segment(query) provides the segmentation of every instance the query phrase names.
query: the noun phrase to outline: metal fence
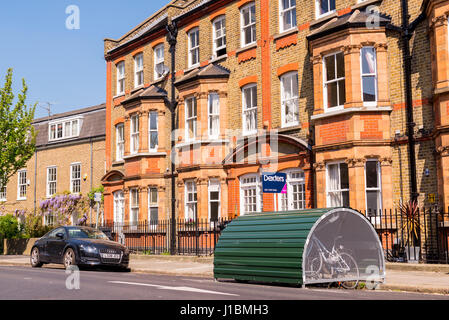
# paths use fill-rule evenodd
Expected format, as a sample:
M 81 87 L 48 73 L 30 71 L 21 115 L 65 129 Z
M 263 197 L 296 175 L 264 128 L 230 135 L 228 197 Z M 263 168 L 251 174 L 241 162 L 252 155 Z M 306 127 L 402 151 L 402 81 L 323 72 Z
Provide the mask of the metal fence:
M 361 212 L 371 222 L 378 234 L 385 252 L 387 261 L 394 262 L 404 262 L 449 263 L 448 249 L 449 243 L 449 214 L 434 208 L 422 208 L 417 210 L 416 220 L 414 227 L 417 232 L 413 232 L 410 220 L 397 209 L 384 210 L 376 212 Z M 175 247 L 172 252 L 177 255 L 195 255 L 200 256 L 213 254 L 214 250 L 222 231 L 232 219 L 220 219 L 216 221 L 201 220 L 195 221 L 178 219 L 174 224 L 172 220 L 146 221 L 141 221 L 133 223 L 115 223 L 107 220 L 100 228 L 115 241 L 125 244 L 133 252 L 161 255 L 171 253 L 171 240 L 172 228 L 176 228 Z
M 398 209 L 383 210 L 376 212 L 362 212 L 375 228 L 383 245 L 387 261 L 392 262 L 415 262 L 438 263 L 449 263 L 448 251 L 449 239 L 449 213 L 446 213 L 437 208 L 418 208 L 413 218 L 404 214 Z
M 196 221 L 191 220 L 177 219 L 174 224 L 173 220 L 141 221 L 129 223 L 115 223 L 111 221 L 107 221 L 98 227 L 113 240 L 127 246 L 133 253 L 155 254 L 171 254 L 171 239 L 172 229 L 176 228 L 175 248 L 173 248 L 174 255 L 193 255 L 200 256 L 213 254 L 217 242 L 221 232 L 232 219 L 220 219 L 214 221 L 202 220 L 200 219 Z

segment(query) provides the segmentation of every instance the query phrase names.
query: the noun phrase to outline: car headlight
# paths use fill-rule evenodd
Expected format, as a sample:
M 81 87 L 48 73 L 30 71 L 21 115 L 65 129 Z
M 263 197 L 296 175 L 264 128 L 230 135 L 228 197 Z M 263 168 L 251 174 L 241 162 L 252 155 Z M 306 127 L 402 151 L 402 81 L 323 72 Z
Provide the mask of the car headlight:
M 98 251 L 96 247 L 88 245 L 80 245 L 80 249 L 88 253 L 98 253 Z

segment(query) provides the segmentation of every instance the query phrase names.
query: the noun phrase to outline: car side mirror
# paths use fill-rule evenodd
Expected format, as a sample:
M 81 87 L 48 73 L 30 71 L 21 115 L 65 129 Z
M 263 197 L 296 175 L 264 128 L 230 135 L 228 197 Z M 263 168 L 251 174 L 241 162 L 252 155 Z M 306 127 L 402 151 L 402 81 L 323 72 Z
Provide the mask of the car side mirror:
M 64 239 L 64 234 L 62 233 L 57 233 L 56 236 L 58 239 Z

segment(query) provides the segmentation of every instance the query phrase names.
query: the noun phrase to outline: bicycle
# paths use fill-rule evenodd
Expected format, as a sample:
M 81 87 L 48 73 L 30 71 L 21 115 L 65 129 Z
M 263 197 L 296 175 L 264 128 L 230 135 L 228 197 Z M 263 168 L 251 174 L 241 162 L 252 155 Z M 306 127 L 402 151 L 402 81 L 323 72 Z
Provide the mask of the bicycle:
M 359 280 L 359 269 L 357 263 L 347 249 L 346 251 L 342 245 L 336 246 L 337 240 L 341 239 L 341 236 L 335 239 L 332 249 L 328 250 L 320 240 L 316 236 L 312 236 L 311 242 L 309 246 L 308 253 L 306 260 L 306 276 L 314 280 L 330 278 L 330 280 L 335 279 L 340 279 L 351 278 L 345 281 L 339 281 L 339 284 L 346 289 L 354 289 L 357 287 Z

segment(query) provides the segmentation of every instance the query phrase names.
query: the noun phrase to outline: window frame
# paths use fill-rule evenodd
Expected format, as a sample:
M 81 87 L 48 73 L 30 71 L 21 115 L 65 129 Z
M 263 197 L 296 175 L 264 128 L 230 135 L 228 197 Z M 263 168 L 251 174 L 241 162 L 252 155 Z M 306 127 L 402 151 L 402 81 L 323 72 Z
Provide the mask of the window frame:
M 130 154 L 134 155 L 138 153 L 139 152 L 140 140 L 139 142 L 140 136 L 140 131 L 139 133 L 140 127 L 140 118 L 138 114 L 134 114 L 130 116 Z
M 343 56 L 343 64 L 344 64 L 344 53 L 341 51 L 337 51 L 323 56 L 323 73 L 323 101 L 325 113 L 326 112 L 336 111 L 344 109 L 344 103 L 346 103 L 346 71 L 344 77 L 338 77 L 337 55 L 342 54 Z M 340 86 L 339 82 L 344 81 L 345 87 L 345 101 L 342 105 L 338 105 L 333 107 L 329 107 L 328 85 L 333 83 L 337 83 L 337 99 L 340 103 L 340 89 L 339 91 Z M 327 81 L 327 73 L 326 58 L 331 57 L 329 56 L 334 56 L 335 68 L 335 79 Z M 343 69 L 344 71 L 345 65 L 343 65 Z
M 381 164 L 379 160 L 374 158 L 370 158 L 366 160 L 364 167 L 365 187 L 365 206 L 367 215 L 369 215 L 368 200 L 368 199 L 367 195 L 368 191 L 376 191 L 378 195 L 378 204 L 380 213 L 382 213 L 383 205 L 382 184 L 382 179 Z M 376 188 L 368 188 L 367 185 L 367 163 L 370 162 L 376 162 L 376 167 L 377 181 L 378 187 Z M 377 212 L 376 215 L 377 217 Z
M 299 112 L 299 76 L 297 71 L 293 71 L 284 74 L 280 77 L 281 93 L 281 118 L 282 128 L 290 127 L 299 125 L 300 121 L 299 116 L 300 116 Z M 287 122 L 286 115 L 286 103 L 290 101 L 294 101 L 295 99 L 296 103 L 297 118 L 295 121 Z M 286 100 L 285 81 L 296 77 L 296 88 L 298 89 L 296 92 L 292 92 L 292 97 Z M 293 86 L 291 81 L 290 83 L 291 87 L 292 91 L 293 91 Z
M 134 188 L 130 188 L 129 195 L 130 195 L 129 208 L 130 208 L 129 223 L 131 226 L 136 227 L 139 220 L 140 208 L 140 193 L 138 188 L 136 187 L 132 187 Z M 137 214 L 136 218 L 135 216 L 135 211 Z M 136 195 L 136 197 L 133 196 Z
M 327 207 L 332 207 L 330 200 L 329 194 L 332 193 L 339 193 L 340 195 L 340 202 L 342 207 L 344 206 L 344 202 L 343 193 L 346 192 L 348 193 L 348 207 L 350 204 L 350 192 L 349 171 L 349 166 L 348 169 L 348 188 L 342 188 L 341 185 L 341 164 L 345 164 L 345 162 L 343 161 L 332 161 L 334 162 L 330 162 L 326 163 L 326 199 Z M 334 190 L 330 190 L 330 175 L 329 166 L 331 166 L 332 165 L 338 165 L 338 189 Z
M 257 42 L 257 15 L 255 1 L 254 1 L 245 5 L 240 8 L 240 26 L 241 48 L 244 48 L 253 44 Z M 248 9 L 249 10 L 249 14 L 250 20 L 251 21 L 251 8 L 254 7 L 254 15 L 255 17 L 254 22 L 251 22 L 247 25 L 244 25 L 244 11 Z M 245 43 L 245 31 L 247 28 L 251 28 L 251 35 L 254 36 L 254 39 L 247 43 Z
M 263 208 L 261 190 L 261 182 L 259 173 L 251 173 L 243 175 L 239 178 L 240 200 L 240 215 L 242 216 L 253 213 L 257 212 L 261 212 Z M 255 189 L 255 194 L 250 197 L 255 197 L 255 203 L 247 204 L 246 200 L 249 196 L 245 197 L 245 191 L 251 189 Z M 245 208 L 249 206 L 255 206 L 256 211 L 246 211 Z M 254 177 L 255 181 L 245 182 L 245 179 L 253 179 Z
M 226 19 L 226 15 L 224 14 L 215 18 L 212 22 L 212 33 L 213 49 L 213 53 L 215 58 L 218 58 L 222 56 L 226 56 L 227 50 L 227 46 Z M 217 46 L 217 41 L 224 38 L 223 42 L 225 43 L 220 47 Z M 221 21 L 221 29 L 216 29 L 216 24 Z M 217 52 L 224 49 L 225 49 L 225 53 L 219 56 Z M 219 37 L 217 37 L 217 32 L 218 30 L 222 30 L 222 35 Z
M 6 202 L 7 200 L 7 186 L 2 186 L 0 183 L 0 202 Z
M 117 80 L 116 87 L 116 96 L 119 96 L 125 94 L 126 88 L 125 89 L 126 83 L 126 78 L 125 65 L 125 61 L 120 61 L 116 66 L 116 75 Z M 122 86 L 124 90 L 120 91 L 120 89 Z
M 148 221 L 150 225 L 158 225 L 159 217 L 159 206 L 158 202 L 159 200 L 159 196 L 158 187 L 156 186 L 152 186 L 148 187 Z M 151 210 L 156 208 L 157 210 L 157 219 L 151 219 Z M 156 197 L 155 201 L 152 201 L 152 191 L 156 190 L 156 194 L 155 192 Z
M 79 162 L 75 163 L 72 163 L 70 166 L 70 192 L 74 194 L 78 194 L 81 193 L 81 163 Z M 79 178 L 74 178 L 74 167 L 79 167 Z M 79 181 L 79 186 L 78 184 L 79 190 L 80 191 L 75 191 L 74 184 L 75 181 Z
M 57 166 L 51 166 L 47 167 L 47 172 L 46 191 L 46 195 L 48 199 L 57 193 Z M 53 169 L 55 170 L 54 175 L 55 180 L 49 180 L 49 178 L 54 174 L 50 174 L 50 170 L 54 170 Z M 54 185 L 54 192 L 52 193 L 50 192 L 52 187 L 51 187 L 53 183 Z
M 114 223 L 124 224 L 125 220 L 125 199 L 123 190 L 118 190 L 113 193 L 113 203 L 114 201 L 113 215 Z M 118 212 L 117 208 L 120 208 L 120 213 Z M 119 217 L 119 213 L 120 215 L 120 219 L 118 219 Z
M 209 92 L 208 97 L 208 135 L 210 139 L 218 139 L 220 135 L 220 97 L 219 93 L 215 92 Z M 210 111 L 214 111 L 213 105 L 210 104 L 215 100 L 211 99 L 212 97 L 216 97 L 218 102 L 218 111 L 214 113 Z M 211 127 L 213 123 L 218 123 L 218 128 Z
M 27 171 L 26 169 L 22 169 L 17 172 L 18 181 L 17 184 L 17 199 L 18 201 L 22 201 L 27 199 L 27 186 L 28 188 L 27 181 Z M 24 191 L 24 192 L 21 191 L 25 190 Z M 24 178 L 23 176 L 24 174 Z
M 164 43 L 163 43 L 156 45 L 153 50 L 154 58 L 154 80 L 156 81 L 162 79 L 164 75 L 159 76 L 156 67 L 161 64 L 165 65 L 165 47 Z M 162 59 L 159 58 L 157 53 L 159 52 L 162 47 L 161 53 L 162 51 Z
M 321 2 L 320 0 L 316 0 L 315 3 L 316 4 L 315 9 L 316 13 L 315 15 L 316 19 L 318 19 L 329 15 L 335 12 L 336 12 L 336 2 L 335 0 L 327 0 L 329 8 L 330 8 L 331 1 L 333 1 L 334 6 L 335 8 L 324 13 L 321 13 Z
M 208 182 L 208 221 L 212 223 L 211 216 L 211 212 L 212 214 L 211 207 L 211 203 L 218 203 L 217 220 L 213 221 L 218 221 L 221 217 L 221 187 L 220 180 L 217 178 L 210 178 Z M 217 192 L 216 190 L 213 190 L 213 183 L 218 188 L 218 200 L 212 199 L 211 196 L 211 192 Z
M 185 98 L 185 104 L 184 102 L 185 110 L 185 133 L 186 139 L 185 139 L 187 142 L 196 140 L 198 132 L 198 107 L 197 100 L 195 96 L 193 96 Z M 189 117 L 189 111 L 188 102 L 192 100 L 192 115 L 193 116 Z M 191 121 L 193 127 L 192 128 L 193 137 L 190 137 L 190 133 L 189 129 L 190 127 L 190 123 Z
M 153 110 L 148 113 L 148 148 L 149 152 L 157 152 L 159 145 L 159 131 L 158 133 L 159 127 L 159 112 L 154 110 Z M 152 149 L 151 147 L 152 139 L 152 133 L 156 133 L 157 143 Z M 155 114 L 156 116 L 155 120 L 156 124 L 156 128 L 151 128 L 152 120 L 152 113 L 153 115 Z
M 257 133 L 258 125 L 258 104 L 257 87 L 257 83 L 250 83 L 241 88 L 242 94 L 242 129 L 243 135 L 249 135 Z M 251 92 L 251 103 L 254 99 L 253 95 L 254 93 L 251 89 L 255 88 L 255 92 L 256 105 L 249 108 L 246 104 L 247 99 L 246 98 L 246 92 Z M 246 123 L 248 118 L 248 114 L 254 112 L 255 114 L 254 121 L 255 119 L 254 128 L 247 129 Z
M 124 160 L 125 148 L 125 136 L 124 123 L 118 123 L 116 126 L 116 161 L 122 161 Z
M 79 137 L 82 123 L 83 117 L 70 117 L 72 118 L 61 119 L 53 121 L 48 123 L 48 141 L 50 142 L 62 140 Z M 67 134 L 67 124 L 70 124 L 69 134 Z M 59 130 L 59 126 L 62 126 L 60 131 L 61 135 L 59 138 L 58 134 Z M 52 127 L 55 127 L 54 135 L 53 137 Z M 74 123 L 76 123 L 76 130 L 74 133 Z
M 144 58 L 143 53 L 139 53 L 134 56 L 134 88 L 138 88 L 144 86 Z M 139 66 L 138 62 L 139 58 L 141 62 L 141 66 Z M 141 83 L 139 85 L 138 80 L 139 79 L 141 79 Z
M 198 190 L 197 185 L 195 180 L 186 180 L 185 185 L 185 194 L 184 198 L 185 210 L 184 215 L 186 220 L 191 221 L 189 220 L 196 221 L 198 213 Z M 193 217 L 189 217 L 189 206 L 193 206 L 194 208 L 194 215 Z M 192 195 L 193 200 L 189 200 L 189 195 Z M 192 187 L 189 191 L 189 186 L 193 186 Z
M 292 0 L 295 1 L 295 5 L 286 9 L 283 6 L 283 0 L 279 0 L 279 32 L 281 33 L 286 32 L 292 30 L 297 27 L 297 13 L 296 9 L 297 7 L 296 0 Z M 290 14 L 294 9 L 295 14 L 291 16 L 294 17 L 295 21 L 294 25 L 292 24 L 291 28 L 286 28 L 284 22 L 284 17 L 286 14 Z M 291 0 L 289 0 L 289 4 Z
M 188 32 L 188 64 L 189 68 L 192 68 L 200 65 L 200 47 L 199 28 L 195 27 Z M 197 41 L 196 46 L 192 47 L 192 35 L 193 35 L 197 33 L 196 37 Z M 193 52 L 196 52 L 197 61 L 194 64 L 193 57 Z
M 306 199 L 305 186 L 306 182 L 305 175 L 304 171 L 298 168 L 293 168 L 281 171 L 281 172 L 287 174 L 287 194 L 278 194 L 277 200 L 278 202 L 278 211 L 284 211 L 301 210 L 306 208 Z M 295 203 L 294 199 L 293 186 L 296 185 L 301 185 L 302 200 L 295 201 L 302 204 L 302 209 L 301 207 L 295 208 L 294 203 Z M 283 209 L 282 202 L 286 200 L 287 202 L 287 208 Z M 299 174 L 302 176 L 298 178 L 291 177 L 295 174 Z M 286 199 L 284 200 L 284 196 Z
M 375 106 L 377 105 L 378 97 L 378 73 L 377 56 L 377 52 L 374 46 L 365 46 L 360 49 L 360 63 L 361 85 L 361 96 L 364 106 Z M 363 71 L 363 58 L 362 54 L 364 48 L 369 48 L 373 49 L 374 55 L 375 72 L 373 73 L 364 74 Z M 375 95 L 375 100 L 373 101 L 364 101 L 364 80 L 363 82 L 364 77 L 373 77 L 374 75 Z

